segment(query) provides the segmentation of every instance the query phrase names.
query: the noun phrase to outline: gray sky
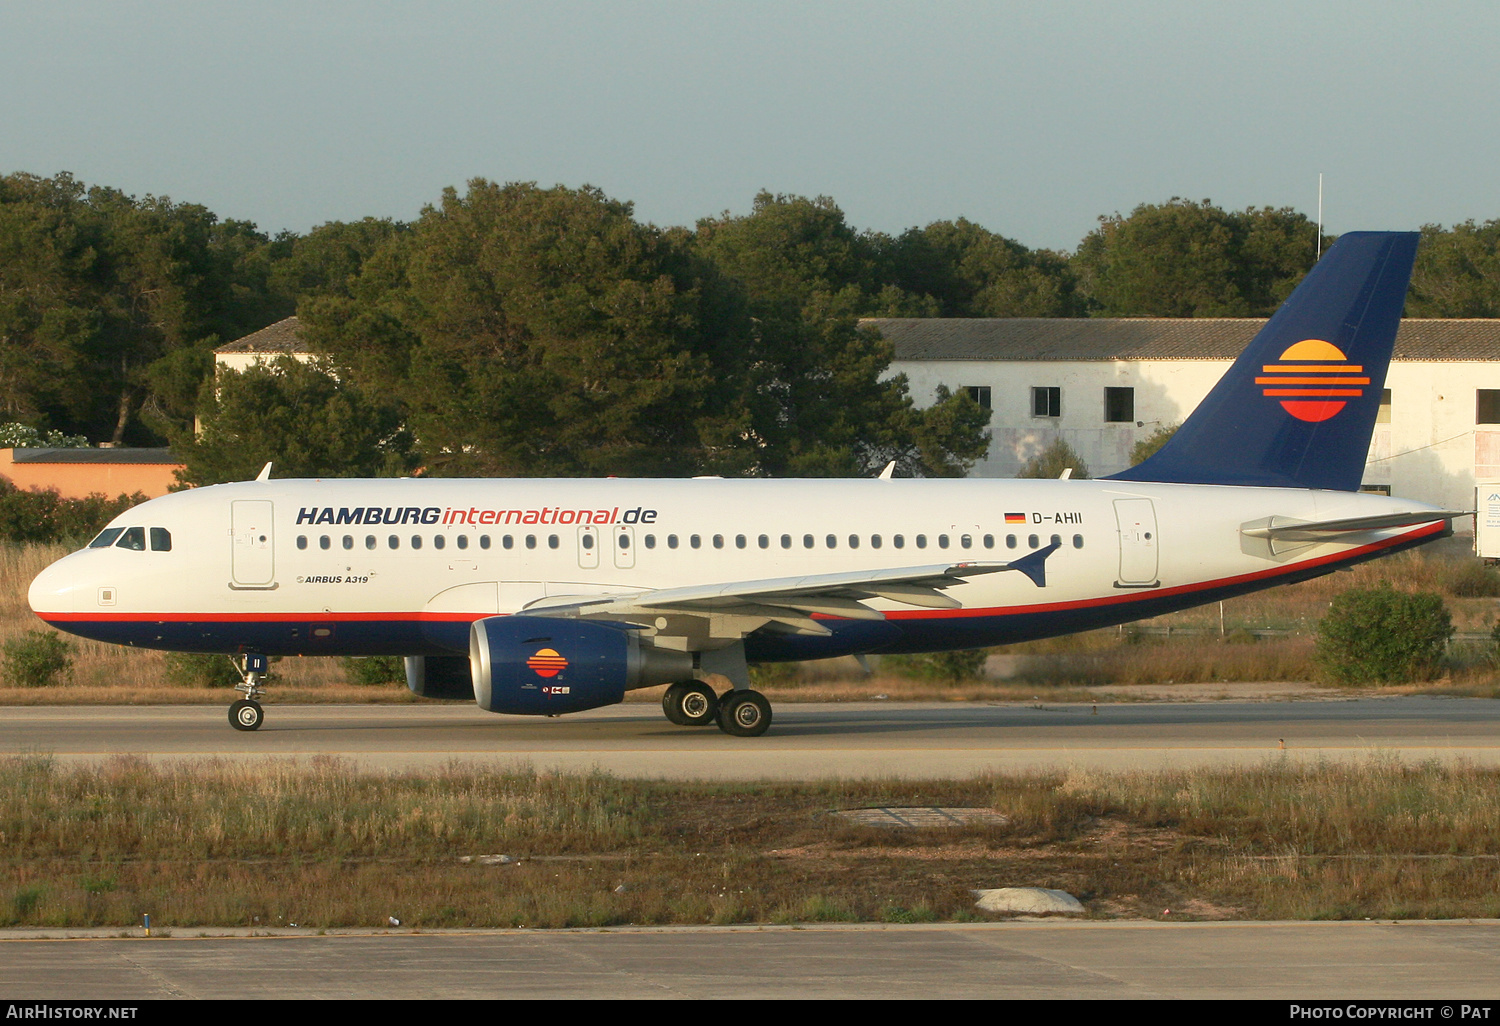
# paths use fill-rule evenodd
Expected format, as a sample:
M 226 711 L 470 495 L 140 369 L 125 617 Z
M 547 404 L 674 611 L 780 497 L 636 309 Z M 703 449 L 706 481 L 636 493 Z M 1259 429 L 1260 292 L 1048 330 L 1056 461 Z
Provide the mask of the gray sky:
M 341 2 L 0 2 L 0 172 L 73 173 L 87 182 L 198 203 L 271 232 L 370 215 L 406 219 L 471 177 L 597 186 L 657 224 L 686 224 L 724 210 L 746 213 L 757 190 L 834 196 L 854 226 L 889 231 L 962 215 L 1028 245 L 1072 249 L 1101 215 L 1178 195 L 1228 206 L 1293 206 L 1313 216 L 1321 170 L 1328 230 L 1415 228 L 1424 223 L 1499 218 L 1500 5 L 1489 3 L 932 2 Z

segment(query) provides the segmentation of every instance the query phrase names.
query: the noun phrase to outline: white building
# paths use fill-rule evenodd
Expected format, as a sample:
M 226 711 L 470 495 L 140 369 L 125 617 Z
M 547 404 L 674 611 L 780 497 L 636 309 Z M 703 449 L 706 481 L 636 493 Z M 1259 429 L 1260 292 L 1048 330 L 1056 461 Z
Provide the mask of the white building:
M 300 360 L 311 360 L 313 355 L 300 335 L 298 317 L 291 316 L 215 349 L 216 370 L 225 369 L 241 372 L 253 365 L 267 363 L 283 355 L 291 355 Z
M 862 322 L 878 329 L 896 350 L 891 372 L 905 374 L 917 404 L 931 404 L 938 385 L 966 389 L 992 411 L 990 456 L 972 470 L 973 476 L 1013 477 L 1027 461 L 1059 437 L 1073 447 L 1096 478 L 1127 468 L 1132 447 L 1161 427 L 1182 423 L 1265 322 L 1261 319 L 929 319 L 883 318 Z M 1500 319 L 1404 320 L 1401 324 L 1362 487 L 1458 509 L 1474 509 L 1476 480 L 1500 479 Z M 1473 529 L 1461 520 L 1456 530 Z

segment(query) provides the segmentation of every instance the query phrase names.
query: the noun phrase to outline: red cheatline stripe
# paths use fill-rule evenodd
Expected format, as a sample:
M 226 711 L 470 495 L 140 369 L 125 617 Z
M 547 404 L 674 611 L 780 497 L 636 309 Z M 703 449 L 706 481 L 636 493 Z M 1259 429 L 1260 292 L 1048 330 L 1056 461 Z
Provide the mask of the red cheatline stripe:
M 1356 389 L 1349 390 L 1343 389 L 1265 389 L 1262 394 L 1268 397 L 1286 396 L 1307 397 L 1348 396 L 1358 397 L 1363 394 L 1362 390 Z

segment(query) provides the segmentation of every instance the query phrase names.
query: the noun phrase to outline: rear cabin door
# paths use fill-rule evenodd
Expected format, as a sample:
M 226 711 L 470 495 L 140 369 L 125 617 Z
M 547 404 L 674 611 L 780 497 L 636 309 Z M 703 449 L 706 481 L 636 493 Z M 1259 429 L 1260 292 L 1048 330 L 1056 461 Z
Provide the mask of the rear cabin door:
M 234 500 L 231 505 L 232 563 L 232 581 L 235 588 L 274 588 L 275 567 L 274 562 L 273 505 L 270 500 Z
M 1117 521 L 1120 547 L 1119 576 L 1116 587 L 1153 587 L 1159 585 L 1157 526 L 1152 500 L 1143 498 L 1115 499 L 1114 504 Z

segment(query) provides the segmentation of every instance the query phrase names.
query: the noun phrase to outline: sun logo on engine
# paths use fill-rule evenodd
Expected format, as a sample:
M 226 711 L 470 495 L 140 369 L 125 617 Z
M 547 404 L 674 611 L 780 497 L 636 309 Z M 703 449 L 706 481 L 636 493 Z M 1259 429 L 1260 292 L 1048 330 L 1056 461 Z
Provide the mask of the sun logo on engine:
M 1286 349 L 1280 356 L 1281 363 L 1262 365 L 1263 376 L 1255 378 L 1255 384 L 1264 386 L 1262 395 L 1279 399 L 1283 408 L 1295 418 L 1308 422 L 1320 422 L 1330 419 L 1342 410 L 1349 399 L 1362 396 L 1371 379 L 1364 375 L 1364 368 L 1348 362 L 1344 353 L 1328 342 L 1317 339 L 1305 339 Z
M 545 647 L 537 652 L 527 660 L 527 665 L 540 676 L 546 678 L 555 677 L 568 666 L 568 660 L 555 650 Z

